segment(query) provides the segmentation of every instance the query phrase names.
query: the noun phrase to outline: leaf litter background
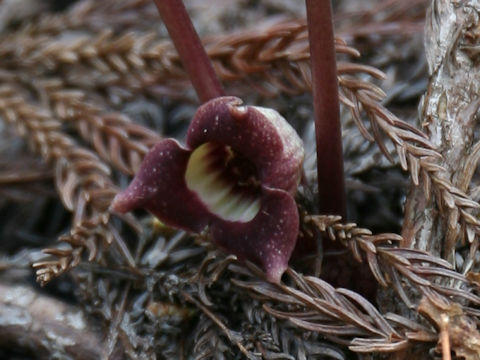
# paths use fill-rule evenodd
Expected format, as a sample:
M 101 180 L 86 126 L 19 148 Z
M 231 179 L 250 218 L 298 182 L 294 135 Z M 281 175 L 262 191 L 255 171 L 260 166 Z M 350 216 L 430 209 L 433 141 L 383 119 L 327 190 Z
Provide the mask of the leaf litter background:
M 354 290 L 334 288 L 317 276 L 316 271 L 293 264 L 279 286 L 265 282 L 259 270 L 215 249 L 202 238 L 168 229 L 143 212 L 121 218 L 108 213 L 108 205 L 118 189 L 125 187 L 149 147 L 164 136 L 182 138 L 198 102 L 153 5 L 147 0 L 62 1 L 6 0 L 0 1 L 0 237 L 0 359 L 94 359 L 266 359 L 447 358 L 442 349 L 448 339 L 453 358 L 479 359 L 478 234 L 478 185 L 475 171 L 478 153 L 475 119 L 478 100 L 465 107 L 457 102 L 457 110 L 469 130 L 469 144 L 460 149 L 457 164 L 449 151 L 459 147 L 454 137 L 443 145 L 425 135 L 438 125 L 417 107 L 423 93 L 434 94 L 441 85 L 430 83 L 423 39 L 425 22 L 441 30 L 444 1 L 427 16 L 428 1 L 335 1 L 335 19 L 349 218 L 359 226 L 331 216 L 315 216 L 315 151 L 308 47 L 304 6 L 297 1 L 193 0 L 184 1 L 229 94 L 241 96 L 247 103 L 275 108 L 292 123 L 304 140 L 307 156 L 304 164 L 306 176 L 297 196 L 302 215 L 301 237 L 317 233 L 339 242 L 372 272 L 379 285 L 378 298 L 371 303 Z M 458 45 L 475 66 L 477 23 L 470 19 L 446 53 L 453 53 Z M 446 66 L 450 74 L 460 65 L 453 56 Z M 456 127 L 446 124 L 443 134 Z M 470 8 L 478 10 L 478 4 L 469 1 Z M 434 231 L 423 231 L 427 222 Z M 475 81 L 467 92 L 475 93 Z M 439 99 L 436 110 L 443 110 Z

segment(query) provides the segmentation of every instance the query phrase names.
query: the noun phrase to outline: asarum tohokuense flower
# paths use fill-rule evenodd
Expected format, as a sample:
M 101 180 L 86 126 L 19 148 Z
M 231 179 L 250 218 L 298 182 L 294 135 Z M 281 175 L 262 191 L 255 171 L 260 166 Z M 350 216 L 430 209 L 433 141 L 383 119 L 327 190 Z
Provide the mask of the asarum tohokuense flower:
M 243 260 L 249 260 L 261 266 L 271 282 L 278 282 L 287 267 L 297 239 L 299 223 L 298 212 L 294 197 L 300 177 L 304 154 L 303 143 L 294 130 L 280 114 L 272 109 L 242 105 L 242 101 L 235 97 L 219 97 L 204 104 L 198 109 L 189 127 L 184 147 L 173 139 L 162 140 L 149 151 L 131 184 L 113 199 L 112 211 L 123 213 L 139 208 L 148 210 L 166 224 L 193 232 L 201 232 L 207 228 L 213 242 Z

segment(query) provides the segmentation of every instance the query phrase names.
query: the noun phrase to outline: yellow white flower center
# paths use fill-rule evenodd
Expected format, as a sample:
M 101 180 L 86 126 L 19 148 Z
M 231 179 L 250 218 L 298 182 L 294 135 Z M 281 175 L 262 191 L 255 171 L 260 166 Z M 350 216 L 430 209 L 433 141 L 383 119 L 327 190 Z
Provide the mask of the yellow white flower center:
M 211 212 L 225 220 L 239 222 L 247 222 L 253 219 L 259 211 L 260 207 L 260 197 L 257 180 L 254 173 L 252 173 L 250 168 L 248 172 L 244 167 L 237 168 L 232 165 L 236 156 L 230 148 L 209 142 L 202 145 L 194 150 L 189 159 L 185 175 L 186 185 L 191 191 L 195 192 Z

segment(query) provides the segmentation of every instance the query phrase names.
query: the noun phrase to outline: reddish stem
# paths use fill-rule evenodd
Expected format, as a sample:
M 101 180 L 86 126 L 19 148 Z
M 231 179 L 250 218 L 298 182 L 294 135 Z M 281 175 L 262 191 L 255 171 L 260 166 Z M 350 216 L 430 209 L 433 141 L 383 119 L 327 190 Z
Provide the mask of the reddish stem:
M 346 204 L 344 183 L 343 158 L 339 110 L 338 83 L 336 65 L 336 59 L 331 6 L 330 0 L 306 0 L 308 28 L 311 58 L 313 102 L 314 102 L 317 155 L 318 186 L 319 196 L 319 210 L 321 214 L 330 214 L 341 215 L 345 220 L 346 214 Z
M 343 155 L 341 137 L 341 127 L 339 109 L 338 84 L 331 4 L 330 0 L 306 0 L 312 74 L 312 85 L 315 119 L 317 154 L 317 163 L 319 194 L 319 213 L 341 215 L 344 220 L 346 216 L 346 204 L 343 167 Z M 353 290 L 361 294 L 371 301 L 375 302 L 376 282 L 371 273 L 368 265 L 356 263 L 351 254 L 338 242 L 333 242 L 326 238 L 323 242 L 323 248 L 324 256 L 322 266 L 322 278 L 336 287 L 345 287 Z
M 202 103 L 217 97 L 224 95 L 224 90 L 216 75 L 215 71 L 195 30 L 184 5 L 181 0 L 154 0 L 155 3 L 164 22 L 186 70 L 199 98 Z

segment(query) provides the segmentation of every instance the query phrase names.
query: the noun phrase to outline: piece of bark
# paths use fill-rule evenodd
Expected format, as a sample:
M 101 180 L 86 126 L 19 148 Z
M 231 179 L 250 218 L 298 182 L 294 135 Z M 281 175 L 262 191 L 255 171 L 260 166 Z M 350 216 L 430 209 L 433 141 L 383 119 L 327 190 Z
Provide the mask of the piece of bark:
M 466 165 L 470 156 L 474 151 L 474 139 L 473 122 L 478 106 L 478 96 L 480 88 L 480 63 L 476 59 L 476 54 L 468 49 L 476 46 L 479 21 L 480 2 L 476 0 L 465 1 L 443 0 L 433 0 L 427 16 L 425 28 L 425 49 L 429 70 L 430 78 L 427 90 L 420 105 L 420 121 L 424 130 L 430 137 L 432 143 L 443 157 L 438 165 L 445 167 L 446 173 L 437 177 L 448 178 L 454 186 L 466 193 L 472 173 Z M 407 241 L 406 246 L 428 251 L 434 255 L 442 257 L 454 264 L 455 258 L 455 244 L 461 240 L 465 229 L 461 228 L 459 218 L 462 214 L 456 203 L 452 205 L 445 200 L 451 197 L 445 189 L 438 191 L 441 187 L 436 185 L 434 180 L 432 197 L 425 193 L 424 187 L 412 185 L 406 201 L 404 225 L 402 234 Z
M 425 297 L 421 301 L 418 310 L 422 315 L 430 320 L 430 322 L 444 335 L 439 337 L 439 342 L 437 345 L 437 352 L 442 354 L 444 360 L 450 358 L 450 353 L 445 354 L 446 350 L 450 348 L 455 354 L 456 358 L 470 360 L 480 360 L 480 334 L 477 329 L 475 321 L 466 315 L 460 305 L 453 303 L 441 308 Z M 447 341 L 448 347 L 444 346 Z
M 43 295 L 26 286 L 0 283 L 0 347 L 5 347 L 12 350 L 17 348 L 23 351 L 27 350 L 35 355 L 35 359 L 65 358 L 79 360 L 101 359 L 103 352 L 101 342 L 102 336 L 93 329 L 87 321 L 79 308 L 67 304 L 51 297 Z

